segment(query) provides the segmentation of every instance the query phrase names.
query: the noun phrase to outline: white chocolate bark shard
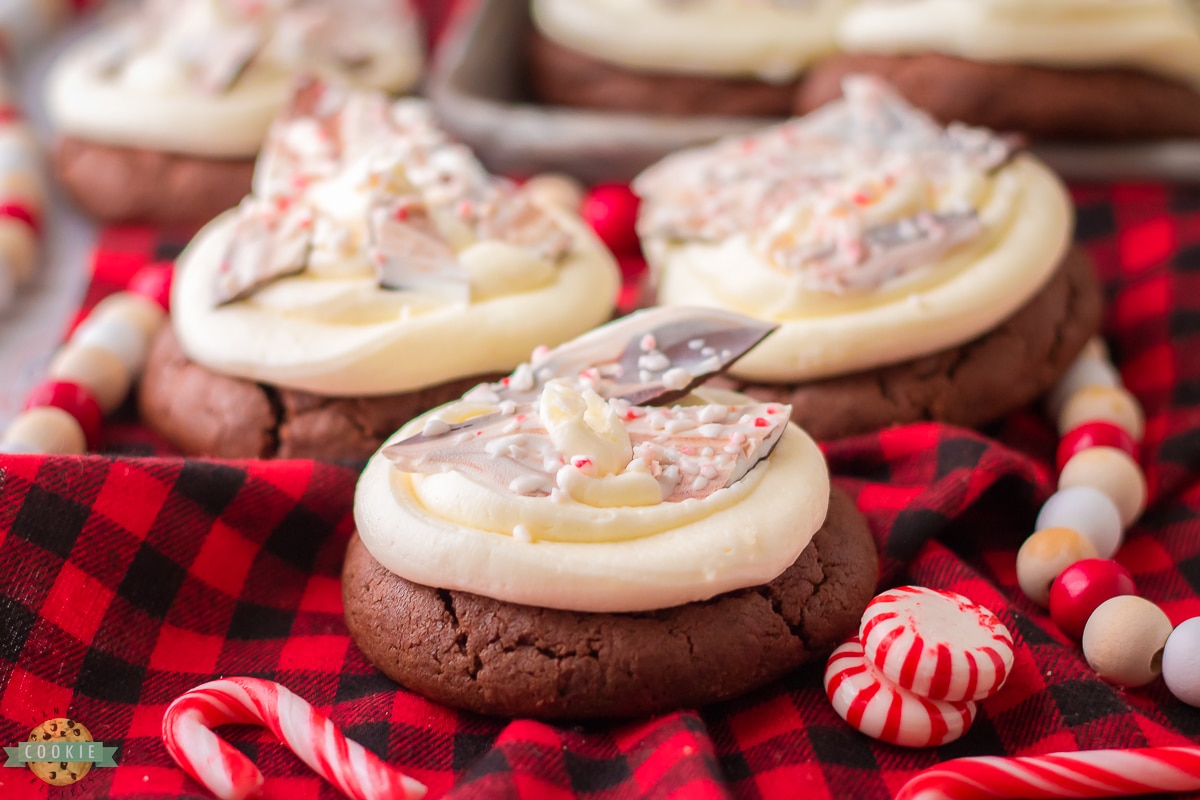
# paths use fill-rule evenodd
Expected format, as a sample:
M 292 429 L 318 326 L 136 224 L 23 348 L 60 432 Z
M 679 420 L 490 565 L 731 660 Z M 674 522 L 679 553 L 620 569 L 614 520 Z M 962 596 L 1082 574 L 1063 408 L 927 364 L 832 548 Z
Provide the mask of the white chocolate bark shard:
M 540 391 L 546 380 L 558 377 L 576 377 L 603 397 L 623 400 L 631 404 L 664 403 L 682 397 L 708 378 L 728 368 L 770 334 L 778 326 L 721 310 L 662 307 L 635 312 L 553 349 L 535 352 L 530 362 L 503 381 L 486 388 L 499 399 L 525 401 Z
M 470 302 L 470 284 L 467 272 L 456 259 L 454 251 L 440 235 L 424 207 L 402 205 L 395 209 L 377 208 L 371 214 L 368 231 L 370 252 L 379 285 L 385 289 L 425 291 L 445 296 L 455 302 Z
M 312 212 L 311 246 L 302 253 L 306 260 L 283 269 L 272 260 L 253 270 L 237 250 L 260 253 L 262 236 L 232 243 L 230 261 L 237 261 L 239 278 L 218 290 L 219 303 L 246 299 L 273 280 L 310 270 L 343 274 L 374 271 L 379 287 L 462 305 L 508 293 L 551 283 L 556 270 L 568 257 L 577 239 L 569 228 L 512 183 L 489 175 L 467 148 L 450 140 L 435 124 L 427 107 L 417 101 L 392 101 L 382 94 L 351 91 L 308 79 L 301 82 L 287 110 L 273 126 L 255 170 L 253 204 L 266 218 L 303 204 Z M 485 241 L 510 245 L 517 251 L 491 252 L 504 263 L 489 271 L 486 253 L 476 251 L 473 270 L 464 265 L 459 254 Z M 280 220 L 267 220 L 262 227 L 280 228 Z
M 844 83 L 845 98 L 803 118 L 709 147 L 671 156 L 641 175 L 633 186 L 645 200 L 638 226 L 642 238 L 650 242 L 719 244 L 738 236 L 748 237 L 752 249 L 807 290 L 835 294 L 874 290 L 934 263 L 951 249 L 974 240 L 982 232 L 972 188 L 981 176 L 996 170 L 1013 156 L 1013 142 L 988 131 L 955 125 L 943 128 L 876 78 L 853 76 Z
M 216 275 L 215 300 L 218 305 L 234 302 L 252 294 L 260 288 L 280 278 L 301 273 L 305 268 L 312 240 L 312 213 L 307 207 L 295 204 L 280 208 L 274 203 L 245 202 L 237 210 L 236 232 Z
M 525 496 L 546 496 L 558 488 L 584 502 L 641 505 L 705 497 L 740 480 L 753 466 L 769 455 L 790 419 L 791 407 L 778 404 L 645 406 L 637 403 L 673 395 L 726 368 L 770 332 L 771 327 L 730 314 L 700 309 L 653 309 L 605 326 L 545 355 L 500 383 L 475 387 L 460 401 L 433 413 L 419 433 L 389 445 L 381 452 L 403 473 L 461 472 L 494 490 Z M 631 383 L 621 380 L 624 370 L 642 374 Z M 683 371 L 677 383 L 669 377 L 673 370 Z

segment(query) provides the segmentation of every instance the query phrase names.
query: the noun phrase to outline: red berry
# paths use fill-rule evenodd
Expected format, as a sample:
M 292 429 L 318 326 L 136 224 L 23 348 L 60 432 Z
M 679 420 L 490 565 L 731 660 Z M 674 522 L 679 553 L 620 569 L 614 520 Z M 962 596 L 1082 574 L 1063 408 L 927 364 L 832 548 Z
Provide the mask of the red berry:
M 1067 432 L 1060 441 L 1056 456 L 1057 468 L 1060 473 L 1070 457 L 1081 451 L 1090 448 L 1104 446 L 1120 449 L 1136 460 L 1137 456 L 1137 444 L 1129 433 L 1120 427 L 1109 422 L 1093 421 L 1081 424 Z
M 1070 565 L 1056 578 L 1050 589 L 1049 606 L 1051 618 L 1062 631 L 1074 639 L 1081 638 L 1088 619 L 1096 608 L 1107 600 L 1120 595 L 1131 595 L 1137 593 L 1135 582 L 1127 569 L 1114 561 L 1106 559 L 1085 559 Z
M 99 449 L 103 422 L 103 415 L 99 405 L 95 398 L 85 387 L 73 382 L 48 380 L 36 386 L 28 396 L 25 406 L 26 410 L 36 407 L 56 407 L 71 415 L 79 424 L 85 436 L 89 449 Z
M 603 184 L 594 187 L 585 195 L 580 211 L 582 217 L 595 231 L 598 236 L 613 253 L 619 256 L 635 253 L 640 249 L 636 228 L 639 200 L 627 185 Z
M 127 287 L 128 291 L 141 295 L 158 303 L 164 310 L 169 312 L 170 306 L 170 294 L 173 275 L 173 264 L 169 262 L 159 262 L 142 267 L 132 277 Z

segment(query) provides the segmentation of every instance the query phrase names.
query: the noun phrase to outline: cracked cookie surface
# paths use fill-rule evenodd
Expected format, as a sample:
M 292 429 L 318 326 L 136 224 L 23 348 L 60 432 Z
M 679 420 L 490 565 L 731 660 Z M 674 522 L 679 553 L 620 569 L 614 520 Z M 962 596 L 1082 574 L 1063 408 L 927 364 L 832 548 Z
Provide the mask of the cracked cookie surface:
M 380 566 L 356 535 L 350 541 L 343 573 L 343 596 L 348 627 L 363 653 L 379 669 L 408 688 L 441 703 L 485 714 L 547 718 L 628 717 L 706 704 L 733 697 L 777 679 L 798 666 L 822 657 L 858 626 L 861 614 L 874 592 L 878 569 L 875 547 L 866 521 L 847 494 L 834 488 L 824 524 L 792 566 L 771 583 L 668 609 L 636 613 L 584 613 L 524 606 L 457 591 L 441 590 L 409 582 Z
M 400 426 L 418 414 L 455 399 L 480 382 L 500 379 L 498 375 L 477 376 L 401 394 L 374 397 L 336 398 L 264 385 L 214 372 L 188 359 L 168 325 L 154 341 L 139 389 L 139 410 L 144 421 L 185 454 L 230 458 L 272 458 L 366 459 Z
M 745 393 L 765 402 L 791 403 L 794 420 L 820 441 L 882 429 L 895 424 L 935 421 L 971 427 L 985 425 L 1029 403 L 1052 388 L 1100 325 L 1102 310 L 1101 288 L 1088 257 L 1076 247 L 1066 257 L 1046 286 L 1011 317 L 990 332 L 968 343 L 900 364 L 797 385 L 772 385 L 719 379 L 712 382 Z

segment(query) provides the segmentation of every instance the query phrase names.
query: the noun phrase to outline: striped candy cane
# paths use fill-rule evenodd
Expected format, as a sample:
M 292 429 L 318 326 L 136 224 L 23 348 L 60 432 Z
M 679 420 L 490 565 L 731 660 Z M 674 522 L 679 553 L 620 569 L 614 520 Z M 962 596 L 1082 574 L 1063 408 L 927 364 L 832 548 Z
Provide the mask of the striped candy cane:
M 169 753 L 186 772 L 223 800 L 238 800 L 259 796 L 264 780 L 260 771 L 247 757 L 218 737 L 210 728 L 226 724 L 256 724 L 268 728 L 307 765 L 353 800 L 380 800 L 398 798 L 417 800 L 425 795 L 426 787 L 396 770 L 353 741 L 346 739 L 333 723 L 298 696 L 273 681 L 238 677 L 208 682 L 178 697 L 168 708 L 163 721 L 163 739 Z
M 954 759 L 923 771 L 902 787 L 895 800 L 987 800 L 1005 798 L 1096 798 L 1200 790 L 1200 747 L 1159 747 L 1142 749 L 1088 751 L 1016 758 L 986 757 Z

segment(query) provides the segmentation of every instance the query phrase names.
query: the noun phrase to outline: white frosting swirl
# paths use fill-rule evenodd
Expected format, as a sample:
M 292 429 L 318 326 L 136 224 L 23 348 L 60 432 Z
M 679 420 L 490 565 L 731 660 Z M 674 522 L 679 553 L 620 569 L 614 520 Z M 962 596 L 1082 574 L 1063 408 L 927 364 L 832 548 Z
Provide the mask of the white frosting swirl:
M 835 23 L 847 5 L 847 0 L 672 0 L 533 0 L 532 11 L 536 26 L 549 39 L 598 59 L 639 70 L 729 77 L 756 76 L 765 80 L 784 82 L 792 79 L 816 59 L 832 51 Z
M 503 493 L 457 475 L 416 476 L 398 471 L 379 453 L 370 460 L 359 481 L 355 499 L 355 521 L 365 546 L 384 567 L 404 578 L 424 585 L 466 591 L 515 603 L 588 612 L 634 612 L 670 607 L 771 581 L 793 563 L 825 520 L 829 491 L 828 472 L 816 443 L 790 423 L 772 453 L 738 482 L 703 499 L 646 506 L 596 509 L 563 496 L 532 498 Z M 699 394 L 713 402 L 734 403 L 748 400 L 732 393 L 703 390 Z M 423 430 L 426 417 L 412 421 L 388 441 L 393 443 Z M 487 520 L 487 524 L 464 524 L 463 520 Z M 554 537 L 554 525 L 564 530 Z
M 1069 198 L 1057 178 L 1033 157 L 1020 154 L 1007 163 L 993 154 L 983 132 L 955 127 L 941 135 L 933 122 L 889 93 L 855 100 L 848 108 L 843 101 L 808 118 L 704 150 L 676 156 L 642 176 L 635 186 L 646 200 L 639 223 L 648 257 L 659 277 L 658 298 L 663 304 L 717 307 L 779 323 L 780 329 L 731 368 L 736 377 L 765 382 L 791 382 L 837 375 L 902 361 L 961 343 L 988 331 L 1027 302 L 1053 274 L 1069 244 L 1072 216 Z M 870 83 L 848 85 L 851 94 L 872 95 L 885 89 Z M 880 239 L 888 246 L 868 252 L 868 245 Z
M 216 158 L 243 158 L 255 155 L 271 122 L 286 105 L 296 76 L 307 72 L 365 87 L 401 91 L 415 85 L 421 69 L 421 49 L 415 16 L 405 0 L 273 0 L 261 4 L 233 0 L 146 0 L 79 41 L 60 56 L 46 81 L 46 104 L 52 123 L 62 133 L 97 142 Z M 227 56 L 236 64 L 239 49 L 256 53 L 243 69 L 230 68 L 236 79 L 226 88 L 205 87 L 202 76 L 213 60 Z
M 1020 62 L 1065 68 L 1132 67 L 1200 86 L 1200 19 L 1186 7 L 1187 0 L 865 0 L 848 13 L 838 28 L 838 44 L 849 52 L 903 54 L 935 51 L 977 61 Z

